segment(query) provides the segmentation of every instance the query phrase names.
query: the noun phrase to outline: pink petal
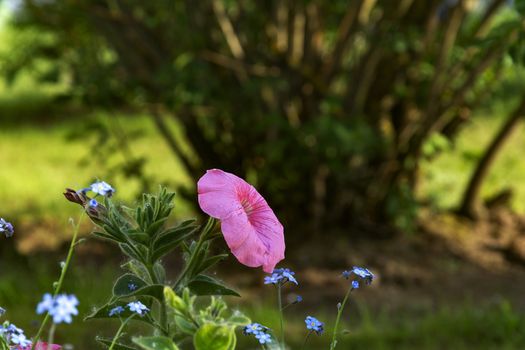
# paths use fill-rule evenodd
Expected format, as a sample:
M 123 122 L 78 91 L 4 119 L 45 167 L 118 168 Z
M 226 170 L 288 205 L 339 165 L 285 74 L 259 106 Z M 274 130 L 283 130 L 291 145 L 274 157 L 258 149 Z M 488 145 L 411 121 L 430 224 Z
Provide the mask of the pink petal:
M 238 261 L 250 267 L 263 266 L 264 271 L 271 273 L 278 262 L 284 258 L 285 245 L 283 227 L 267 203 L 254 187 L 235 175 L 215 169 L 207 172 L 198 182 L 199 204 L 206 213 L 221 220 L 221 227 L 226 243 Z
M 243 209 L 237 197 L 236 188 L 239 181 L 243 181 L 243 180 L 233 175 L 217 169 L 207 170 L 205 175 L 201 177 L 197 184 L 198 192 L 198 199 L 199 205 L 204 212 L 213 217 L 219 219 L 225 218 L 233 212 Z

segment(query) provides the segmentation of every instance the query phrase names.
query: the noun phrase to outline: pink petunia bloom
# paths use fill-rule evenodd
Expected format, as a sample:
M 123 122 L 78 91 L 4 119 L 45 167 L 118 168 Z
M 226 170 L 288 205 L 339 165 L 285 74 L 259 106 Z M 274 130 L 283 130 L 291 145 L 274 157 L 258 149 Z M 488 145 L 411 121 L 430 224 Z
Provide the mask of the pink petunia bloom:
M 48 343 L 42 342 L 37 342 L 35 348 L 35 350 L 48 350 Z M 62 348 L 62 346 L 55 344 L 51 344 L 51 350 L 61 350 Z M 31 350 L 31 345 L 28 346 L 23 348 L 19 346 L 20 347 L 14 349 L 18 350 Z
M 238 261 L 247 266 L 252 267 L 262 266 L 265 272 L 271 273 L 278 262 L 284 259 L 285 244 L 284 240 L 283 227 L 263 197 L 258 193 L 254 187 L 235 175 L 216 169 L 207 171 L 199 180 L 197 184 L 198 192 L 198 201 L 202 210 L 209 215 L 220 220 L 222 233 L 229 248 Z

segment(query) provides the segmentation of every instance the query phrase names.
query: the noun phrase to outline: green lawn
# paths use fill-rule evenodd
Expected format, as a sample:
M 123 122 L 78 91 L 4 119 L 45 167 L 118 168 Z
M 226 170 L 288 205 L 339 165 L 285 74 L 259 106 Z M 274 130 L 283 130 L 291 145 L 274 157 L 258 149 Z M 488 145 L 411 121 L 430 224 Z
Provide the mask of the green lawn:
M 490 304 L 466 304 L 456 309 L 442 307 L 428 311 L 424 314 L 411 312 L 372 312 L 363 305 L 351 306 L 344 313 L 338 349 L 410 349 L 414 350 L 447 349 L 525 349 L 525 315 L 516 311 L 506 301 Z M 57 330 L 56 342 L 73 344 L 75 350 L 91 350 L 100 348 L 94 340 L 95 336 L 111 337 L 119 326 L 118 322 L 104 321 L 82 321 L 83 317 L 94 307 L 106 301 L 112 288 L 111 280 L 118 276 L 115 262 L 100 266 L 85 264 L 81 266 L 74 262 L 66 279 L 63 291 L 76 294 L 80 302 L 80 314 L 71 325 L 60 325 Z M 0 275 L 0 305 L 8 310 L 5 317 L 26 330 L 27 335 L 34 335 L 41 319 L 34 311 L 43 293 L 48 292 L 59 271 L 58 264 L 49 266 L 49 256 L 44 260 L 36 257 L 30 262 L 31 268 L 20 266 L 15 270 L 1 270 Z M 305 307 L 299 304 L 286 309 L 287 342 L 292 349 L 301 349 L 305 334 L 304 317 L 311 314 L 326 323 L 326 332 L 321 336 L 312 335 L 305 349 L 327 349 L 337 308 L 325 304 Z M 238 307 L 254 321 L 270 327 L 279 335 L 278 316 L 271 300 L 265 298 L 249 300 L 240 299 L 241 303 Z M 253 338 L 244 336 L 238 331 L 238 349 L 257 349 L 257 343 Z M 132 335 L 149 334 L 149 329 L 140 327 L 140 323 L 132 326 L 127 333 Z M 227 301 L 235 306 L 240 300 L 230 296 Z
M 505 111 L 497 115 L 479 115 L 475 117 L 459 136 L 455 144 L 449 146 L 450 148 L 431 161 L 423 165 L 423 179 L 420 193 L 421 197 L 430 198 L 441 208 L 452 208 L 458 204 L 466 184 L 484 150 L 504 121 Z M 508 140 L 495 162 L 482 189 L 482 196 L 486 198 L 496 194 L 503 189 L 512 188 L 515 196 L 512 201 L 513 208 L 521 213 L 525 212 L 525 163 L 522 156 L 525 149 L 525 124 L 521 123 L 516 131 Z

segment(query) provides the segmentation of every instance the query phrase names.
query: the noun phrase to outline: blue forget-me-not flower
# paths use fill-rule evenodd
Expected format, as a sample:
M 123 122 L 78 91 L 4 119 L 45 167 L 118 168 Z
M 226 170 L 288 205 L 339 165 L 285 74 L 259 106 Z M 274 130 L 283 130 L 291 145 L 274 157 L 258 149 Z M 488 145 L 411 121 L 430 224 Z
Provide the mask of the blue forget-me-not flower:
M 144 304 L 139 301 L 135 301 L 137 302 L 131 302 L 127 304 L 129 310 L 138 314 L 141 316 L 145 315 L 149 310 Z
M 0 233 L 4 233 L 4 234 L 7 238 L 12 237 L 14 233 L 14 229 L 13 225 L 9 222 L 2 218 L 0 218 Z
M 110 310 L 108 315 L 111 317 L 115 315 L 119 315 L 125 311 L 125 309 L 121 306 L 116 306 Z
M 42 314 L 46 312 L 52 317 L 53 323 L 57 324 L 64 323 L 72 323 L 72 316 L 78 315 L 78 311 L 77 307 L 79 303 L 78 299 L 73 295 L 61 294 L 54 297 L 48 293 L 43 296 L 42 300 L 37 306 L 37 314 Z
M 324 330 L 324 324 L 314 317 L 311 316 L 307 316 L 305 320 L 306 328 L 311 331 L 315 331 L 318 335 L 322 334 Z

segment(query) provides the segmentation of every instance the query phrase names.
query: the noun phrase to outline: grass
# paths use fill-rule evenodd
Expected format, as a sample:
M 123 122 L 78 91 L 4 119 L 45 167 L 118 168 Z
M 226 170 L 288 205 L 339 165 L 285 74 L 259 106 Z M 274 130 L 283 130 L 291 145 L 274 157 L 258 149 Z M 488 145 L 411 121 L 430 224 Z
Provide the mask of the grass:
M 525 315 L 514 310 L 509 303 L 503 301 L 494 305 L 481 305 L 466 304 L 456 309 L 444 307 L 424 315 L 415 315 L 408 312 L 386 313 L 374 314 L 365 307 L 359 308 L 358 312 L 346 311 L 346 318 L 341 328 L 343 334 L 339 338 L 337 349 L 475 349 L 521 349 L 525 347 L 525 335 L 522 330 L 525 329 Z M 298 317 L 299 312 L 289 310 L 291 317 L 287 320 L 288 340 L 291 349 L 301 349 L 306 333 L 304 325 L 304 317 Z M 313 315 L 322 321 L 326 321 L 326 332 L 321 336 L 311 336 L 305 349 L 327 349 L 330 340 L 335 314 L 335 307 L 333 313 L 314 311 Z M 252 319 L 277 330 L 277 313 L 272 311 L 272 307 L 261 305 L 248 311 Z M 240 349 L 255 348 L 255 340 L 240 337 Z
M 64 200 L 62 193 L 65 187 L 80 189 L 85 187 L 97 179 L 104 179 L 117 188 L 119 201 L 133 202 L 142 191 L 140 178 L 124 176 L 122 171 L 116 170 L 131 160 L 145 160 L 144 175 L 149 178 L 151 183 L 163 184 L 174 190 L 180 185 L 189 183 L 189 179 L 180 165 L 172 155 L 167 145 L 157 134 L 154 126 L 148 117 L 143 115 L 112 115 L 102 112 L 93 112 L 74 119 L 65 117 L 50 119 L 40 118 L 32 114 L 33 110 L 40 110 L 48 105 L 50 97 L 35 95 L 16 87 L 12 90 L 3 90 L 12 92 L 11 100 L 0 94 L 0 197 L 4 203 L 0 211 L 0 217 L 9 218 L 23 235 L 33 229 L 47 228 L 58 233 L 65 231 L 68 217 L 77 214 L 77 208 Z M 33 107 L 25 107 L 27 112 L 17 122 L 15 110 L 24 110 L 16 106 L 24 100 L 18 100 L 22 96 L 28 96 L 28 104 L 37 104 Z M 133 141 L 126 150 L 117 147 L 114 135 L 118 133 L 120 141 L 132 134 Z M 178 200 L 177 216 L 191 215 L 191 208 L 182 200 Z M 99 151 L 104 148 L 103 154 Z
M 480 115 L 475 117 L 459 136 L 454 145 L 431 161 L 424 164 L 423 169 L 423 179 L 420 193 L 422 197 L 429 198 L 440 208 L 453 208 L 459 204 L 464 188 L 484 150 L 504 121 L 505 112 L 501 111 L 496 115 Z M 522 122 L 515 132 L 507 141 L 502 151 L 497 157 L 483 186 L 481 194 L 483 198 L 488 198 L 510 187 L 514 192 L 512 203 L 512 208 L 521 213 L 525 213 L 525 163 L 521 160 L 523 151 L 525 147 L 525 126 Z
M 509 303 L 502 301 L 495 304 L 477 304 L 467 303 L 457 308 L 443 307 L 425 314 L 406 312 L 389 313 L 385 312 L 376 313 L 364 306 L 346 309 L 341 329 L 344 333 L 339 338 L 338 349 L 421 349 L 525 349 L 525 315 L 514 310 Z M 119 326 L 117 322 L 103 321 L 82 321 L 83 317 L 90 312 L 91 308 L 102 304 L 108 299 L 112 286 L 112 280 L 118 276 L 116 261 L 100 266 L 93 264 L 73 264 L 64 287 L 65 292 L 76 294 L 80 301 L 80 314 L 72 325 L 61 325 L 57 332 L 57 342 L 74 344 L 74 350 L 91 350 L 100 348 L 94 340 L 97 335 L 111 337 Z M 41 319 L 33 312 L 43 293 L 49 291 L 54 280 L 59 274 L 58 264 L 49 266 L 49 258 L 31 257 L 27 264 L 16 269 L 2 269 L 0 283 L 0 302 L 8 310 L 6 317 L 20 327 L 25 328 L 27 334 L 34 334 Z M 327 349 L 335 316 L 335 308 L 326 309 L 327 305 L 317 307 L 313 310 L 305 310 L 300 303 L 286 311 L 287 342 L 292 349 L 300 349 L 305 335 L 304 318 L 308 313 L 325 322 L 327 331 L 321 336 L 311 336 L 306 349 Z M 278 318 L 272 303 L 265 299 L 244 301 L 240 308 L 255 321 L 278 330 Z M 239 349 L 257 349 L 257 342 L 251 337 L 245 337 L 238 331 Z M 127 334 L 148 334 L 149 330 L 135 323 Z M 238 299 L 230 298 L 228 302 L 235 304 Z

